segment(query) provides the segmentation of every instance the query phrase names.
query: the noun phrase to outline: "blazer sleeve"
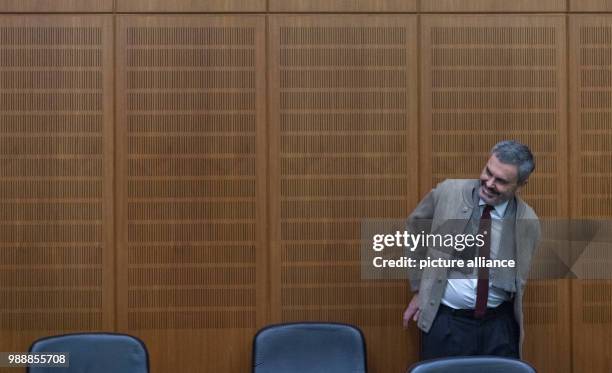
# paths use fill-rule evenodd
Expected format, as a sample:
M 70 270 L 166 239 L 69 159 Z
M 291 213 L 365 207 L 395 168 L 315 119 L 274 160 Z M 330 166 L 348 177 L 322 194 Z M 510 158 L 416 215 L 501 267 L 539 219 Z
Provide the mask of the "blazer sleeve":
M 417 234 L 422 231 L 429 232 L 431 228 L 431 224 L 434 214 L 437 197 L 437 192 L 435 187 L 423 198 L 409 216 L 406 228 L 408 232 Z M 423 271 L 416 268 L 409 268 L 408 274 L 411 289 L 414 293 L 419 290 L 422 273 Z M 425 257 L 427 249 L 423 247 L 420 247 L 413 250 L 407 250 L 406 253 L 408 257 L 416 259 L 419 264 L 419 260 Z

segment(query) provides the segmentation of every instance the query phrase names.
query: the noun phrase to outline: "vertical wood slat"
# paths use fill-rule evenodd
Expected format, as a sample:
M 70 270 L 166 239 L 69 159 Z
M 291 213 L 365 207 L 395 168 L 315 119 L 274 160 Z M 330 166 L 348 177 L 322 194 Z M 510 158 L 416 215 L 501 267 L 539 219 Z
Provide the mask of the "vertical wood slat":
M 533 206 L 540 217 L 568 217 L 567 190 L 567 144 L 565 104 L 566 100 L 564 24 L 562 16 L 423 16 L 422 47 L 422 85 L 421 156 L 424 163 L 421 186 L 423 193 L 445 177 L 476 178 L 480 174 L 492 145 L 505 138 L 519 139 L 530 146 L 536 158 L 536 171 L 521 194 Z
M 113 0 L 33 0 L 3 0 L 0 4 L 0 12 L 15 12 L 38 13 L 49 12 L 53 13 L 76 12 L 113 12 Z
M 608 101 L 612 94 L 611 65 L 612 18 L 600 16 L 571 16 L 572 32 L 570 36 L 571 51 L 570 55 L 571 119 L 572 174 L 572 211 L 575 218 L 609 219 L 612 215 L 612 198 L 611 175 L 612 128 L 609 124 L 612 117 L 612 108 Z
M 117 0 L 117 12 L 136 12 L 140 13 L 153 12 L 184 12 L 188 13 L 209 12 L 266 12 L 266 0 L 208 0 L 204 1 L 198 0 L 176 0 L 172 1 L 154 0 Z
M 566 0 L 544 0 L 540 1 L 520 0 L 514 1 L 492 0 L 421 0 L 420 7 L 422 12 L 472 12 L 476 13 L 497 12 L 562 12 L 566 11 Z
M 612 0 L 570 0 L 569 5 L 571 12 L 607 12 L 612 11 Z
M 265 90 L 265 22 L 262 16 L 121 16 L 118 20 L 117 46 L 118 84 L 118 160 L 117 164 L 118 274 L 118 330 L 140 336 L 149 348 L 153 366 L 160 371 L 199 371 L 204 367 L 213 371 L 247 371 L 249 364 L 251 338 L 256 330 L 267 323 L 266 187 Z
M 529 145 L 536 156 L 536 171 L 521 194 L 541 218 L 563 218 L 568 216 L 566 108 L 565 22 L 562 16 L 516 16 L 476 15 L 454 16 L 422 16 L 421 48 L 422 86 L 421 149 L 420 157 L 422 188 L 423 194 L 434 185 L 446 178 L 478 178 L 492 145 L 503 139 L 517 139 Z M 525 347 L 526 357 L 540 369 L 555 371 L 569 371 L 570 337 L 568 329 L 563 327 L 569 322 L 569 290 L 567 280 L 531 281 L 528 286 L 524 307 L 527 335 Z M 555 340 L 557 344 L 548 344 L 549 340 Z
M 610 221 L 612 217 L 612 124 L 612 106 L 609 99 L 612 93 L 612 17 L 608 15 L 570 15 L 570 58 L 570 136 L 572 188 L 571 200 L 572 216 L 576 220 Z M 574 372 L 586 371 L 603 372 L 612 369 L 610 358 L 612 350 L 612 280 L 581 279 L 573 281 L 572 322 L 574 357 L 573 366 Z M 609 278 L 609 238 L 601 240 L 596 236 L 589 242 L 575 242 L 574 246 L 580 251 L 576 270 L 592 278 Z M 609 230 L 600 232 L 609 236 Z M 586 2 L 585 6 L 596 2 Z
M 4 15 L 0 17 L 0 56 L 2 67 L 0 71 L 0 261 L 2 265 L 0 272 L 0 351 L 25 351 L 34 339 L 52 334 L 93 330 L 112 330 L 114 326 L 113 180 L 112 19 L 107 16 Z
M 418 353 L 416 327 L 408 333 L 401 329 L 401 316 L 408 300 L 406 281 L 377 282 L 360 279 L 359 232 L 361 218 L 404 218 L 416 203 L 417 110 L 416 95 L 416 18 L 412 16 L 278 16 L 270 17 L 269 38 L 270 167 L 271 313 L 272 323 L 308 320 L 346 322 L 362 327 L 368 341 L 369 363 L 372 371 L 402 371 L 409 361 L 415 361 Z
M 269 0 L 269 11 L 272 12 L 374 12 L 415 12 L 417 9 L 417 0 L 336 0 L 332 1 L 322 0 Z

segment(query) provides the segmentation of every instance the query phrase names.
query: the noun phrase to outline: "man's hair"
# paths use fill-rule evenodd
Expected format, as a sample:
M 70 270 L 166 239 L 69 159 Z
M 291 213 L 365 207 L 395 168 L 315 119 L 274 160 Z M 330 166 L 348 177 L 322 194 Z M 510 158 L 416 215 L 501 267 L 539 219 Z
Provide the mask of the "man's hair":
M 518 167 L 518 183 L 521 184 L 528 178 L 535 168 L 534 159 L 529 147 L 517 141 L 511 140 L 504 140 L 495 144 L 491 150 L 491 155 L 495 155 L 502 163 L 514 165 Z

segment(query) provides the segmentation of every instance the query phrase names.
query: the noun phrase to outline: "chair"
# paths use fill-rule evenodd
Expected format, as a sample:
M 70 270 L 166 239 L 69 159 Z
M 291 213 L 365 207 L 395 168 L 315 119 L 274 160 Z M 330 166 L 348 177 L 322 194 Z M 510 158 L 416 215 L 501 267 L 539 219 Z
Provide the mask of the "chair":
M 56 367 L 30 367 L 25 371 L 29 373 L 110 373 L 149 373 L 149 362 L 147 349 L 143 342 L 135 337 L 123 334 L 105 333 L 78 333 L 46 337 L 35 341 L 30 347 L 29 352 L 69 352 L 69 366 L 64 368 Z
M 407 371 L 410 373 L 445 373 L 449 372 L 458 373 L 478 373 L 482 372 L 491 373 L 536 373 L 536 370 L 530 365 L 523 361 L 515 359 L 492 356 L 466 356 L 462 357 L 455 357 L 427 360 L 414 365 Z
M 334 323 L 290 323 L 286 324 L 274 325 L 262 329 L 255 335 L 253 345 L 253 373 L 332 373 L 363 373 L 367 371 L 365 342 L 362 332 L 357 328 L 350 325 Z

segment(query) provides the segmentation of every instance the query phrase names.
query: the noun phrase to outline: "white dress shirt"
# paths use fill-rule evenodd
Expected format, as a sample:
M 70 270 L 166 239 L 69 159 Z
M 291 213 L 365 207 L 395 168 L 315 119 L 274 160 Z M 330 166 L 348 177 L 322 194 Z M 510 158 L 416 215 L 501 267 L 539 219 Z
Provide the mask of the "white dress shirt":
M 466 279 L 448 279 L 447 284 L 441 303 L 449 307 L 457 309 L 475 309 L 476 300 L 477 278 L 468 278 Z M 490 249 L 491 259 L 495 259 L 499 250 L 502 226 L 502 220 L 507 208 L 509 201 L 493 206 L 494 208 L 491 212 L 491 244 Z M 510 294 L 501 289 L 491 286 L 491 282 L 489 282 L 489 289 L 487 307 L 496 307 L 505 301 L 510 299 Z M 481 198 L 479 204 L 481 215 L 486 204 Z

